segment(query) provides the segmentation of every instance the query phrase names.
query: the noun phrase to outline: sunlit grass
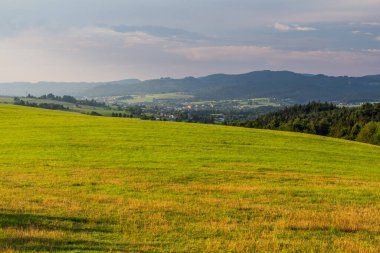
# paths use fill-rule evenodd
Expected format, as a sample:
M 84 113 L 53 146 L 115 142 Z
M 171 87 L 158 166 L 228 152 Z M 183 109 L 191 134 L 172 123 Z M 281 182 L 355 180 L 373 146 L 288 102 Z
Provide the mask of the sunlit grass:
M 292 133 L 195 124 L 156 122 L 127 119 L 98 117 L 8 105 L 0 105 L 0 251 L 10 252 L 27 251 L 58 251 L 127 252 L 134 251 L 157 252 L 199 252 L 203 251 L 226 252 L 278 251 L 293 252 L 380 252 L 380 147 L 335 139 Z
M 193 98 L 194 96 L 183 93 L 159 93 L 157 94 L 150 94 L 140 95 L 136 95 L 132 98 L 123 100 L 120 100 L 120 102 L 132 103 L 151 103 L 157 100 L 184 100 Z
M 85 114 L 90 114 L 93 112 L 95 112 L 103 116 L 112 116 L 113 113 L 118 113 L 125 114 L 125 110 L 118 110 L 121 109 L 116 106 L 103 107 L 77 104 L 61 101 L 46 99 L 42 99 L 26 97 L 19 98 L 26 102 L 40 104 L 52 104 L 61 105 L 65 108 L 72 112 L 75 112 Z M 10 97 L 0 97 L 0 103 L 3 104 L 14 104 L 14 98 Z

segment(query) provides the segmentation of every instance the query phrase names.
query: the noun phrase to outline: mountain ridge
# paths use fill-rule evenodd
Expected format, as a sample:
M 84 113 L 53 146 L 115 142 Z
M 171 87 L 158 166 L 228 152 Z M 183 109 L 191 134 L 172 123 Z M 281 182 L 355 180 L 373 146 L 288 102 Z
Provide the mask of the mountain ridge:
M 320 74 L 301 74 L 289 71 L 279 71 L 264 70 L 238 74 L 227 74 L 219 73 L 201 77 L 169 78 L 152 79 L 143 81 L 136 79 L 128 79 L 108 82 L 90 83 L 64 83 L 42 82 L 34 84 L 23 83 L 19 84 L 0 84 L 0 95 L 25 95 L 26 91 L 34 95 L 40 95 L 51 93 L 58 95 L 70 95 L 86 97 L 97 97 L 154 94 L 155 93 L 185 93 L 193 96 L 195 100 L 216 100 L 256 98 L 265 97 L 291 101 L 297 103 L 305 103 L 311 101 L 346 102 L 380 101 L 380 75 L 368 75 L 360 77 L 338 76 L 331 76 Z M 60 88 L 59 84 L 66 84 Z
M 202 77 L 187 77 L 180 79 L 166 78 L 154 79 L 132 84 L 125 84 L 121 81 L 117 84 L 106 84 L 97 88 L 98 93 L 91 89 L 86 91 L 93 96 L 110 95 L 120 95 L 181 92 L 191 94 L 197 99 L 201 100 L 209 99 L 213 100 L 224 99 L 233 99 L 265 97 L 293 100 L 294 102 L 303 103 L 314 100 L 334 102 L 338 101 L 345 102 L 365 101 L 380 100 L 380 75 L 373 75 L 360 77 L 336 76 L 301 74 L 289 71 L 273 71 L 266 70 L 262 71 L 257 71 L 241 74 L 215 74 Z

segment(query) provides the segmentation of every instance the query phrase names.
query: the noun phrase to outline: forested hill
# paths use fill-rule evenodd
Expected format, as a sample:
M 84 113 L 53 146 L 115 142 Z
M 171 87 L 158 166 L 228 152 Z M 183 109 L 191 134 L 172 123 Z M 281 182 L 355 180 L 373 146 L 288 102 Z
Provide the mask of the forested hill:
M 82 97 L 98 97 L 155 94 L 160 93 L 183 93 L 191 96 L 196 100 L 220 100 L 262 98 L 273 98 L 288 101 L 292 103 L 306 103 L 310 101 L 345 102 L 349 103 L 356 102 L 375 102 L 380 101 L 380 75 L 357 77 L 349 77 L 345 76 L 337 77 L 322 75 L 316 75 L 300 74 L 287 71 L 257 71 L 249 73 L 233 75 L 219 74 L 196 78 L 190 77 L 181 79 L 165 78 L 143 81 L 132 79 L 103 83 L 49 83 L 45 82 L 39 83 L 0 83 L 0 95 L 15 96 L 22 96 L 29 93 L 35 96 L 39 96 L 50 93 L 58 95 L 68 95 Z
M 83 95 L 98 96 L 108 96 L 137 94 L 181 92 L 193 95 L 195 99 L 206 100 L 259 98 L 263 97 L 268 98 L 287 99 L 299 103 L 306 103 L 310 101 L 340 101 L 345 102 L 380 101 L 380 75 L 359 77 L 334 77 L 322 75 L 308 75 L 295 73 L 287 71 L 258 71 L 245 74 L 233 75 L 217 74 L 199 78 L 189 77 L 182 79 L 163 78 L 136 83 L 126 82 L 110 83 L 86 90 Z
M 373 144 L 380 145 L 380 103 L 376 104 L 365 104 L 359 107 L 352 108 L 342 107 L 338 107 L 332 104 L 326 103 L 313 102 L 305 105 L 297 105 L 283 109 L 283 110 L 267 114 L 260 117 L 253 121 L 248 121 L 237 123 L 236 125 L 255 128 L 290 131 L 307 133 L 340 138 L 359 141 Z

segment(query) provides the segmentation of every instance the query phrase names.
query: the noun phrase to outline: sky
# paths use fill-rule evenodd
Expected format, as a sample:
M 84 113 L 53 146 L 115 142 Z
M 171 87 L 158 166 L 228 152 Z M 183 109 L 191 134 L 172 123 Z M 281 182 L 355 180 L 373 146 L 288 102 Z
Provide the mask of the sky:
M 262 70 L 287 70 L 301 73 L 358 76 L 380 73 L 380 0 L 317 0 L 313 1 L 299 0 L 0 0 L 0 82 L 25 81 L 29 82 L 46 81 L 109 81 L 133 78 L 146 79 L 169 77 L 203 76 L 216 73 L 227 73 L 234 74 Z

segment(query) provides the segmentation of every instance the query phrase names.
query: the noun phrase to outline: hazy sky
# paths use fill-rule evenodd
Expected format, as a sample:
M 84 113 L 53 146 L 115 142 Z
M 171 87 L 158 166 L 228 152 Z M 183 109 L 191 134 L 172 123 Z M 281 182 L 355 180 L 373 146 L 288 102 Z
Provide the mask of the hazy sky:
M 380 0 L 317 0 L 313 1 L 301 0 L 0 0 L 0 82 L 19 81 L 103 81 L 130 78 L 146 79 L 167 76 L 176 77 L 205 75 L 215 73 L 240 73 L 263 69 L 278 70 L 288 70 L 305 73 L 322 73 L 332 75 L 355 75 L 380 74 Z

